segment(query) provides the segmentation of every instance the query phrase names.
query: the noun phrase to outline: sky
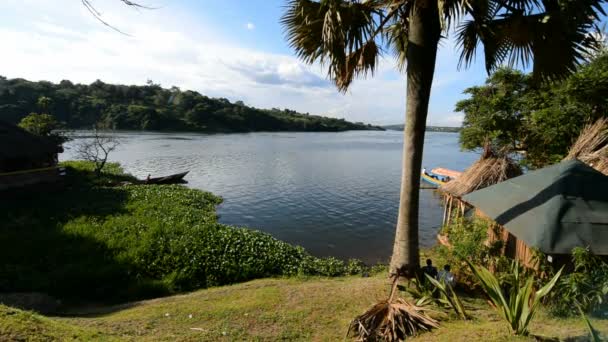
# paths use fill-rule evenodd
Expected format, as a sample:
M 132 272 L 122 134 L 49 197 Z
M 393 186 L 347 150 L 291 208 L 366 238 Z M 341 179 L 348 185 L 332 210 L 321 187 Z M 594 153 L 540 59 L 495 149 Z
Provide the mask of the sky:
M 78 0 L 0 0 L 0 41 L 3 47 L 0 57 L 0 76 L 57 82 L 65 79 L 81 83 L 91 83 L 98 79 L 108 83 L 145 84 L 149 79 L 166 87 L 177 86 L 183 90 L 190 89 L 212 97 L 223 97 L 261 108 L 288 108 L 303 112 L 377 124 L 395 124 L 404 122 L 406 81 L 404 75 L 396 70 L 394 59 L 389 54 L 383 58 L 374 77 L 356 80 L 346 94 L 340 93 L 326 77 L 326 72 L 321 65 L 306 65 L 296 58 L 286 42 L 279 20 L 287 0 L 139 0 L 142 4 L 153 6 L 155 10 L 137 10 L 124 6 L 117 0 L 91 0 L 105 20 L 130 35 L 120 34 L 98 22 Z M 454 112 L 455 103 L 465 97 L 462 93 L 465 88 L 483 83 L 486 75 L 481 56 L 469 69 L 458 70 L 458 52 L 452 39 L 444 39 L 439 51 L 429 110 L 428 125 L 459 126 L 464 115 Z

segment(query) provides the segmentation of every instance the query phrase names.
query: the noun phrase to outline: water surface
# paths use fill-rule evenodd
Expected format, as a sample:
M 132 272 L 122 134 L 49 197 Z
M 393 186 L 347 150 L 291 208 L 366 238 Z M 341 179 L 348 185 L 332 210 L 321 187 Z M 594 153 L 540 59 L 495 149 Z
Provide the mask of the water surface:
M 191 187 L 210 191 L 224 198 L 224 202 L 219 208 L 220 222 L 263 230 L 282 240 L 303 246 L 317 256 L 356 257 L 368 262 L 387 261 L 390 255 L 397 216 L 402 146 L 402 132 L 357 131 L 337 133 L 274 133 L 218 134 L 150 133 L 130 132 L 118 133 L 122 143 L 109 159 L 121 163 L 127 171 L 141 178 L 150 174 L 154 177 L 190 170 L 187 179 Z M 461 152 L 458 146 L 458 134 L 431 132 L 426 135 L 423 165 L 430 169 L 437 166 L 463 170 L 477 158 L 477 154 Z M 421 190 L 420 232 L 421 246 L 433 245 L 443 214 L 438 196 L 431 190 Z M 71 142 L 61 160 L 73 159 Z

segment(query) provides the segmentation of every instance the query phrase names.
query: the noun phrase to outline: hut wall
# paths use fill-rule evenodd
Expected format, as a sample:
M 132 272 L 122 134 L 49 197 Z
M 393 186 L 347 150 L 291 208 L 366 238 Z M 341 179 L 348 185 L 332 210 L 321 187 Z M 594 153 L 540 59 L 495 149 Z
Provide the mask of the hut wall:
M 497 241 L 503 241 L 503 246 L 501 250 L 501 254 L 507 257 L 518 261 L 526 267 L 536 269 L 537 266 L 534 259 L 534 251 L 526 245 L 524 241 L 518 239 L 507 230 L 490 219 L 478 209 L 475 210 L 476 216 L 486 219 L 489 223 L 487 232 L 488 236 L 486 244 L 490 245 Z
M 0 191 L 2 191 L 10 189 L 26 187 L 39 184 L 52 183 L 60 182 L 65 173 L 63 168 L 50 167 L 52 168 L 47 168 L 22 172 L 0 173 Z

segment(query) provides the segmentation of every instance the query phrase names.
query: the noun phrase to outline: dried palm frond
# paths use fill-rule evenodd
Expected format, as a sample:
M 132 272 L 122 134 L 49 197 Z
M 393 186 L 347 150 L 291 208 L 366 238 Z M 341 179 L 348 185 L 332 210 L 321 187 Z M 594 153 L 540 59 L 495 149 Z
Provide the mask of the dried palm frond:
M 594 123 L 585 127 L 576 141 L 571 148 L 568 155 L 564 160 L 570 160 L 577 159 L 583 162 L 606 175 L 608 175 L 608 118 L 601 118 Z
M 374 305 L 364 313 L 353 320 L 350 325 L 348 331 L 348 336 L 357 338 L 357 341 L 402 341 L 411 336 L 416 336 L 423 332 L 429 331 L 439 326 L 438 322 L 426 314 L 427 309 L 410 303 L 401 298 L 393 299 L 397 285 L 398 277 L 394 277 L 393 284 L 389 298 L 385 301 L 380 302 Z
M 463 172 L 461 176 L 443 185 L 440 189 L 444 192 L 455 197 L 461 197 L 471 192 L 493 185 L 522 174 L 521 168 L 512 160 L 508 157 L 506 153 L 499 153 L 495 152 L 487 145 L 482 155 L 479 160 L 472 164 L 467 170 Z

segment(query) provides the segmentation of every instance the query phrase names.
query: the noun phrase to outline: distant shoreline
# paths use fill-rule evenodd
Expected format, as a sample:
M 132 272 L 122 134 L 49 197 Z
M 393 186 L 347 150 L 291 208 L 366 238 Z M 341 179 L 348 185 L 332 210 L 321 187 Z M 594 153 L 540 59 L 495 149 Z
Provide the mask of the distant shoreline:
M 34 82 L 19 78 L 11 79 L 0 76 L 0 93 L 2 100 L 0 107 L 0 120 L 16 124 L 30 113 L 41 113 L 50 114 L 67 129 L 91 128 L 142 131 L 163 131 L 221 133 L 242 133 L 267 131 L 338 132 L 350 130 L 384 130 L 383 128 L 360 122 L 350 122 L 345 119 L 299 112 L 286 108 L 258 108 L 250 106 L 239 100 L 232 102 L 225 98 L 212 98 L 195 91 L 178 89 L 177 87 L 165 88 L 151 82 L 146 85 L 129 85 L 105 83 L 99 80 L 89 84 L 79 84 L 64 80 L 59 83 L 43 81 Z
M 462 128 L 460 127 L 438 126 L 427 126 L 426 129 L 427 132 L 444 132 L 455 133 L 459 133 Z M 404 125 L 402 124 L 398 124 L 394 125 L 386 125 L 381 127 L 387 130 L 399 130 L 399 131 L 404 129 Z

